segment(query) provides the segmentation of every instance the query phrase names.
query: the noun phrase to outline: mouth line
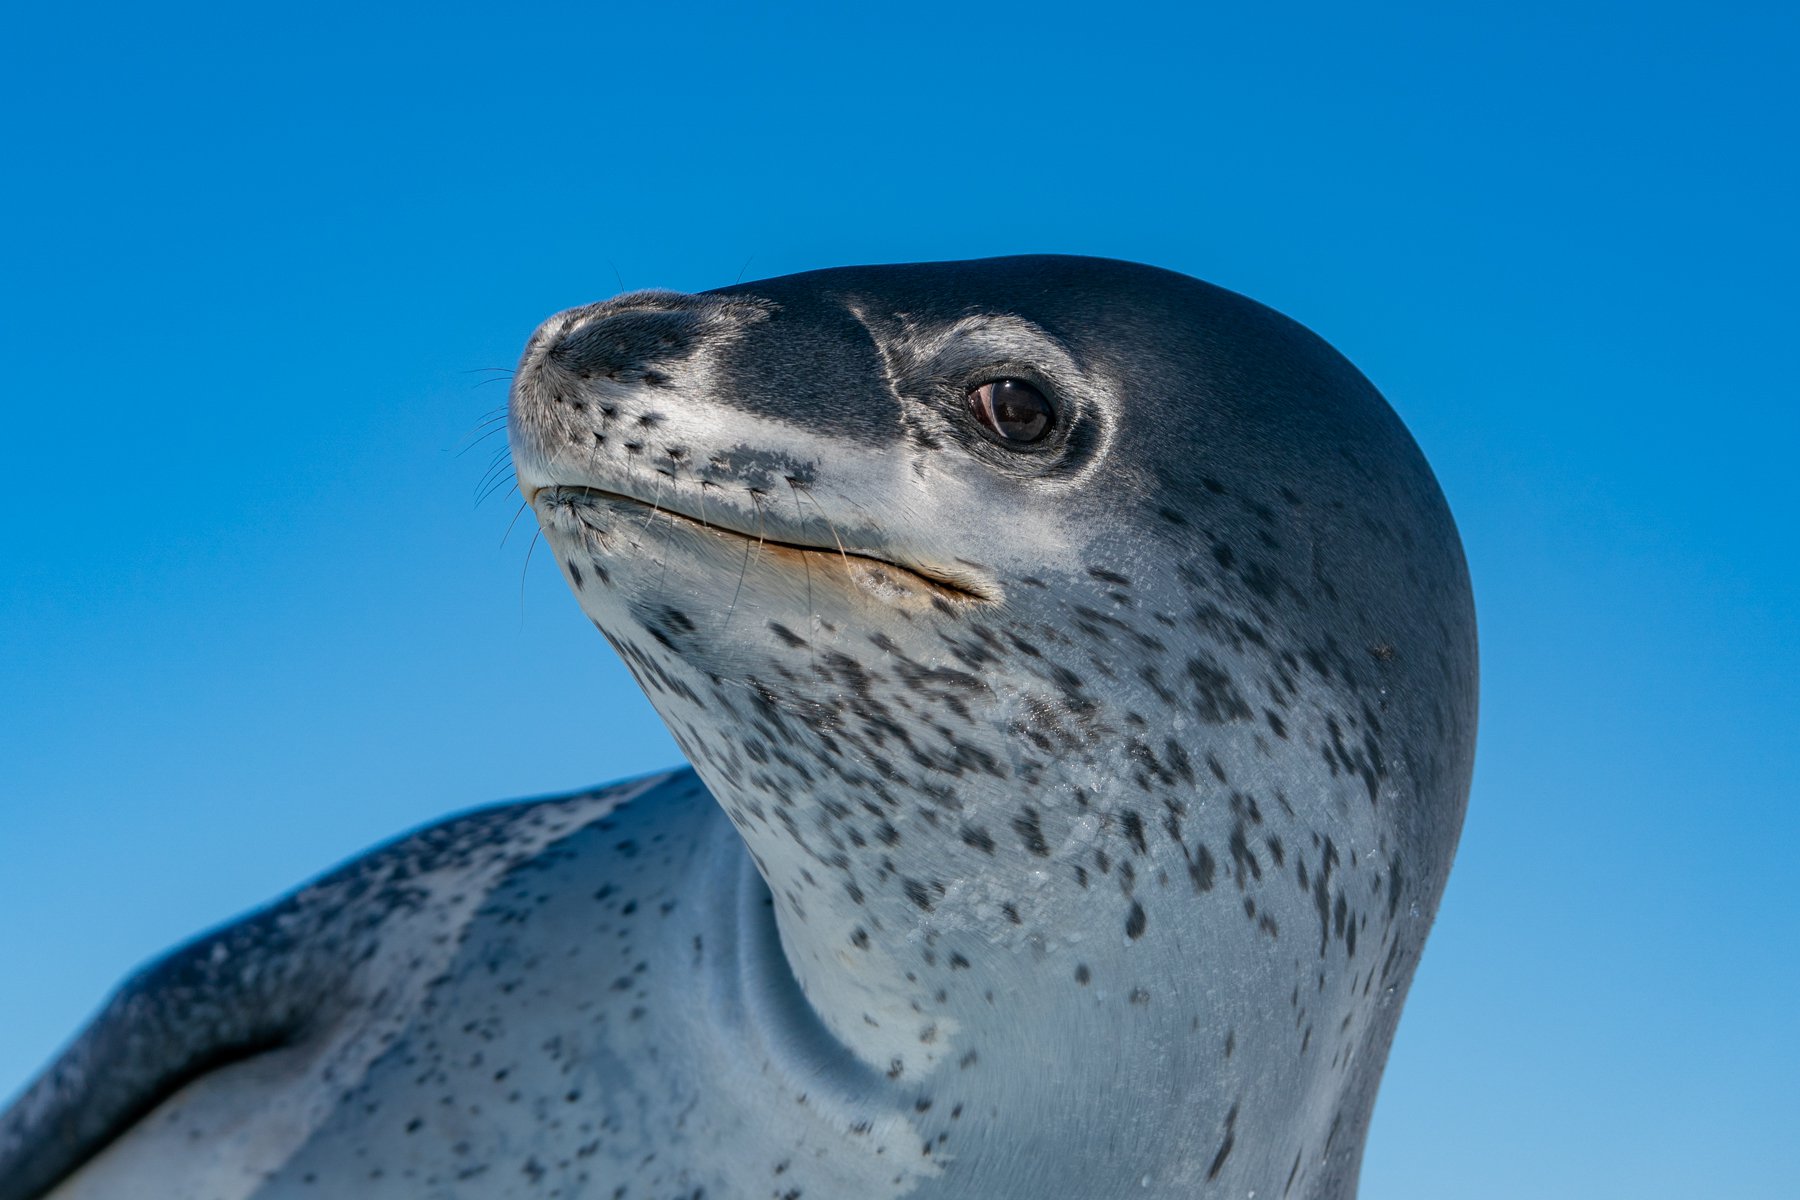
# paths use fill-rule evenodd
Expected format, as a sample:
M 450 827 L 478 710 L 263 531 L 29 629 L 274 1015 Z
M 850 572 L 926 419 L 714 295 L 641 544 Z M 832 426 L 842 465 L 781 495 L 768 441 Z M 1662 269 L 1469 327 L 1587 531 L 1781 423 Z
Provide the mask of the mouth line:
M 838 545 L 820 545 L 785 541 L 695 516 L 662 502 L 650 502 L 635 496 L 586 485 L 553 484 L 533 489 L 526 502 L 535 509 L 539 499 L 579 498 L 591 501 L 621 502 L 665 515 L 703 531 L 750 542 L 777 554 L 797 554 L 818 555 L 899 573 L 911 578 L 935 593 L 962 604 L 989 604 L 999 600 L 998 590 L 974 580 L 957 578 L 920 566 L 902 563 Z

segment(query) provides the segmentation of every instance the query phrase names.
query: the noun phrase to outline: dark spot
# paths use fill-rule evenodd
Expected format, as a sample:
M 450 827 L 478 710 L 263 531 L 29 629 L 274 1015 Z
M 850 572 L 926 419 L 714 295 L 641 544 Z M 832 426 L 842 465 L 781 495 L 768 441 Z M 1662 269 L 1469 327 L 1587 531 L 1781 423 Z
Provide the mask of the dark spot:
M 994 853 L 995 845 L 990 834 L 982 827 L 970 825 L 964 825 L 961 830 L 961 840 L 968 845 L 990 855 Z
M 1050 856 L 1050 849 L 1042 833 L 1039 814 L 1035 808 L 1027 806 L 1013 819 L 1012 826 L 1015 832 L 1020 836 L 1029 852 L 1035 856 L 1046 857 Z
M 768 623 L 768 628 L 787 646 L 791 648 L 800 647 L 807 644 L 805 640 L 780 623 L 772 621 Z
M 1122 821 L 1127 838 L 1139 855 L 1147 853 L 1147 845 L 1142 820 L 1136 811 L 1127 809 L 1122 814 Z
M 1215 874 L 1215 861 L 1211 851 L 1203 844 L 1199 844 L 1188 863 L 1190 879 L 1196 891 L 1207 892 L 1213 887 Z
M 1219 724 L 1251 717 L 1251 710 L 1229 675 L 1214 662 L 1203 655 L 1197 655 L 1187 661 L 1186 669 L 1197 693 L 1194 705 L 1195 710 L 1202 720 L 1212 724 Z
M 1235 1141 L 1235 1136 L 1233 1132 L 1228 1131 L 1219 1148 L 1208 1170 L 1207 1177 L 1209 1181 L 1213 1179 L 1218 1175 L 1231 1152 Z

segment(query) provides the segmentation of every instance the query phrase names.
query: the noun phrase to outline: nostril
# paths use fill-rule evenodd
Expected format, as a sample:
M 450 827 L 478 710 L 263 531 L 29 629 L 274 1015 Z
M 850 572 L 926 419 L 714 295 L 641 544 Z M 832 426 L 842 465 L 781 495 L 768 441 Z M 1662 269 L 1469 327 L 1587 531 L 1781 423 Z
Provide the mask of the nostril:
M 552 341 L 545 353 L 547 363 L 584 379 L 603 375 L 623 382 L 666 383 L 666 371 L 657 369 L 687 358 L 697 346 L 701 329 L 700 319 L 690 311 L 631 310 L 600 315 L 574 325 Z

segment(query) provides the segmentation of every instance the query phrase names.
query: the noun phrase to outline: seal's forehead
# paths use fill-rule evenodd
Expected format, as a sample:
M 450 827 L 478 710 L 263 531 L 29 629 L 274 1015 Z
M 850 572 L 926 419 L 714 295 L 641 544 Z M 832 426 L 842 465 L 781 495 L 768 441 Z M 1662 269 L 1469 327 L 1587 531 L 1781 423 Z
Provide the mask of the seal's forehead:
M 917 315 L 936 314 L 950 320 L 976 312 L 1013 313 L 1033 319 L 1050 318 L 1081 310 L 1100 316 L 1097 305 L 1160 308 L 1172 302 L 1191 305 L 1210 293 L 1224 298 L 1232 295 L 1184 276 L 1156 268 L 1109 259 L 1058 255 L 1034 255 L 954 261 L 832 268 L 747 283 L 717 290 L 713 295 L 757 295 L 784 305 L 811 307 L 824 299 L 849 300 Z
M 1032 255 L 971 260 L 833 268 L 735 285 L 707 295 L 754 298 L 772 303 L 788 316 L 787 327 L 837 319 L 848 309 L 876 331 L 901 328 L 916 338 L 964 324 L 972 317 L 1016 317 L 1055 339 L 1080 360 L 1111 368 L 1120 378 L 1138 377 L 1158 397 L 1183 394 L 1197 379 L 1214 379 L 1239 391 L 1277 397 L 1305 375 L 1312 386 L 1355 387 L 1354 372 L 1323 340 L 1281 314 L 1237 293 L 1164 269 L 1110 259 L 1059 255 Z

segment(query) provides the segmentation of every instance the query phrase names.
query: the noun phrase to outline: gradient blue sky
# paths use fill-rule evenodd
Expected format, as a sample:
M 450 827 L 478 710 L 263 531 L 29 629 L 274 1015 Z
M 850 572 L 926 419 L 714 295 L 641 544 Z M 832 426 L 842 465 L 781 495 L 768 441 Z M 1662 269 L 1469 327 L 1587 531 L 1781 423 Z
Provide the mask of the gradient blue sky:
M 1800 984 L 1800 760 L 1795 371 L 1799 25 L 1792 4 L 1229 5 L 1231 9 L 887 4 L 870 13 L 672 6 L 214 6 L 10 5 L 0 25 L 0 325 L 8 448 L 0 500 L 0 1095 L 13 1091 L 141 960 L 406 827 L 478 802 L 576 787 L 673 763 L 679 756 L 652 711 L 522 530 L 501 542 L 517 500 L 473 500 L 496 438 L 464 451 L 505 392 L 483 369 L 508 367 L 542 315 L 628 287 L 698 288 L 829 265 L 1060 250 L 1138 259 L 1198 275 L 1277 306 L 1327 336 L 1382 388 L 1432 460 L 1465 535 L 1481 619 L 1485 695 L 1477 778 L 1459 862 L 1401 1027 L 1367 1153 L 1367 1197 L 1792 1197 Z

